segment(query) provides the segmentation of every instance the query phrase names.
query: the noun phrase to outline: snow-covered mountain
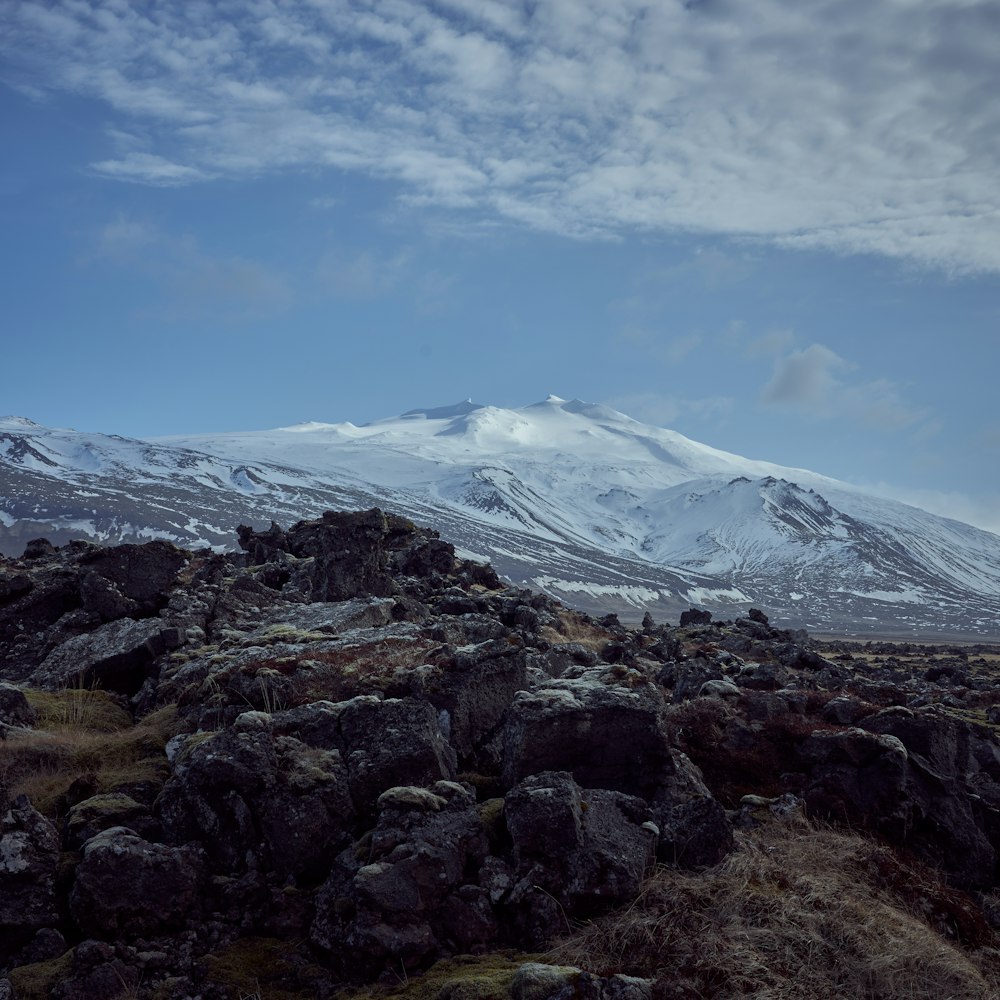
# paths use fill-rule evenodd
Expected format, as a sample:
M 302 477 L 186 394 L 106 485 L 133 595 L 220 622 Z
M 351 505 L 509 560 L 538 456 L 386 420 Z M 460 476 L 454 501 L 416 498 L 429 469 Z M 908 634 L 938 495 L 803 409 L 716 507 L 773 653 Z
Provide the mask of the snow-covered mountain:
M 184 545 L 232 545 L 237 523 L 288 522 L 329 509 L 383 506 L 435 527 L 467 553 L 490 559 L 501 573 L 583 607 L 668 618 L 694 603 L 731 616 L 755 603 L 783 623 L 819 630 L 924 635 L 1000 636 L 1000 536 L 862 491 L 816 473 L 743 458 L 636 421 L 605 406 L 552 398 L 513 411 L 471 403 L 416 411 L 364 425 L 308 423 L 269 431 L 144 440 L 44 428 L 23 418 L 0 419 L 0 550 L 16 554 L 30 537 L 85 537 L 107 542 L 160 536 Z

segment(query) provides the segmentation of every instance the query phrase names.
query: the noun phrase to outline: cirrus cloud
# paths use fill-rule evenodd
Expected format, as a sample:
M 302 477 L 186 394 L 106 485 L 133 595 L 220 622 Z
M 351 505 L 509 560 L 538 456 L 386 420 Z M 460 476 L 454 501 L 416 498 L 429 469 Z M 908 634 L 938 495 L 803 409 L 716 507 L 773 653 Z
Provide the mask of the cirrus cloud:
M 100 100 L 125 129 L 141 125 L 151 148 L 100 160 L 92 168 L 107 178 L 165 186 L 291 170 L 334 168 L 397 181 L 409 202 L 581 237 L 637 231 L 725 234 L 794 248 L 877 254 L 953 272 L 1000 271 L 1000 101 L 1000 68 L 993 43 L 1000 32 L 1000 7 L 991 0 L 833 0 L 688 3 L 678 0 L 544 0 L 527 6 L 518 0 L 348 0 L 332 5 L 313 0 L 227 0 L 206 4 L 18 0 L 6 6 L 0 46 L 6 81 L 26 93 L 70 93 Z

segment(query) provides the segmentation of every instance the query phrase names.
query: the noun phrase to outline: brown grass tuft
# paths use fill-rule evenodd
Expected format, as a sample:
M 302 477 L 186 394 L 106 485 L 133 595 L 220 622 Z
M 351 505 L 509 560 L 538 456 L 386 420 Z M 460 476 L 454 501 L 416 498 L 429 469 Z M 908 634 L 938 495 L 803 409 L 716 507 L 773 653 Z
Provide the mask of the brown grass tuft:
M 167 706 L 133 724 L 130 715 L 103 691 L 74 691 L 25 693 L 40 716 L 36 729 L 13 732 L 0 745 L 0 773 L 12 797 L 25 793 L 40 812 L 56 819 L 68 808 L 67 794 L 75 781 L 96 793 L 110 791 L 121 785 L 145 781 L 164 782 L 169 770 L 164 753 L 165 744 L 178 730 L 176 706 Z
M 740 848 L 714 869 L 700 874 L 661 868 L 632 905 L 586 925 L 555 948 L 546 960 L 577 965 L 605 975 L 621 972 L 657 979 L 659 996 L 690 1000 L 695 998 L 777 1000 L 864 998 L 871 1000 L 996 1000 L 1000 995 L 1000 952 L 988 947 L 973 950 L 936 932 L 921 915 L 919 901 L 894 892 L 877 862 L 889 852 L 867 839 L 827 829 L 788 827 L 775 824 L 741 837 Z
M 545 626 L 538 632 L 541 638 L 553 644 L 577 643 L 595 652 L 601 652 L 612 638 L 611 633 L 590 623 L 577 613 L 569 611 L 561 611 L 558 616 L 558 627 Z

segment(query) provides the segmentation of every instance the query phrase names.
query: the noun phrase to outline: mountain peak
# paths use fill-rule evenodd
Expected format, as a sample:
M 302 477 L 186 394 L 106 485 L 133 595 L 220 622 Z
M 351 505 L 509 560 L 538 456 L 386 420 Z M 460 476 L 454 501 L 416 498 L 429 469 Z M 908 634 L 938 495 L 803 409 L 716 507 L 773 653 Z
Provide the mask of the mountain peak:
M 483 404 L 474 403 L 470 397 L 456 404 L 431 408 L 418 408 L 403 412 L 402 417 L 419 417 L 430 420 L 447 419 L 466 415 L 470 413 L 484 408 Z
M 41 425 L 23 416 L 11 415 L 0 416 L 0 429 L 9 429 L 14 430 L 18 429 L 39 428 Z

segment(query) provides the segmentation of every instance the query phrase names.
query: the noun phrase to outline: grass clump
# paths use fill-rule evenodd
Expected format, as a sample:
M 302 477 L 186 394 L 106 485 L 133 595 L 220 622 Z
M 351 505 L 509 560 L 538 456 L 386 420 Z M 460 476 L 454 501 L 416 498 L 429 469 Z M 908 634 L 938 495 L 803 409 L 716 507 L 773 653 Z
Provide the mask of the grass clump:
M 233 998 L 248 994 L 258 993 L 267 1000 L 312 1000 L 317 994 L 317 986 L 329 977 L 329 973 L 297 953 L 293 944 L 275 938 L 249 937 L 239 939 L 203 958 L 207 982 L 227 989 Z
M 885 864 L 889 851 L 861 837 L 828 829 L 774 824 L 742 836 L 740 848 L 709 872 L 695 873 L 661 868 L 631 905 L 582 927 L 545 956 L 548 961 L 578 965 L 601 975 L 622 973 L 656 979 L 656 995 L 680 1000 L 756 998 L 760 1000 L 838 1000 L 847 996 L 873 1000 L 996 1000 L 1000 995 L 1000 953 L 993 947 L 973 947 L 942 935 L 958 925 L 932 927 L 926 918 L 927 896 L 907 898 L 907 886 L 918 873 Z M 937 884 L 941 899 L 956 907 L 955 892 Z M 933 894 L 932 875 L 923 872 L 924 890 Z
M 48 1000 L 56 984 L 70 976 L 72 964 L 72 951 L 67 951 L 63 955 L 53 959 L 22 966 L 9 970 L 7 976 L 19 1000 Z
M 518 969 L 526 962 L 539 961 L 538 955 L 527 955 L 511 951 L 500 951 L 480 956 L 459 956 L 436 962 L 426 973 L 409 979 L 401 972 L 399 984 L 394 986 L 374 986 L 346 991 L 343 995 L 346 1000 L 509 1000 L 511 983 Z
M 539 633 L 542 638 L 555 645 L 570 643 L 581 645 L 595 652 L 601 652 L 612 638 L 611 633 L 606 630 L 589 622 L 582 616 L 575 612 L 565 610 L 559 613 L 556 627 L 544 626 Z
M 14 731 L 0 745 L 0 773 L 12 797 L 25 793 L 37 809 L 49 818 L 58 819 L 68 808 L 67 794 L 74 785 L 88 792 L 83 797 L 112 791 L 121 786 L 144 782 L 163 783 L 170 772 L 163 748 L 179 728 L 175 706 L 167 706 L 133 724 L 131 716 L 105 692 L 74 690 L 53 692 L 25 691 L 26 696 L 39 715 L 35 729 Z

